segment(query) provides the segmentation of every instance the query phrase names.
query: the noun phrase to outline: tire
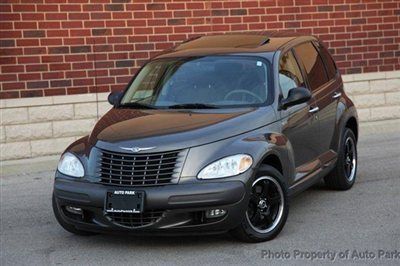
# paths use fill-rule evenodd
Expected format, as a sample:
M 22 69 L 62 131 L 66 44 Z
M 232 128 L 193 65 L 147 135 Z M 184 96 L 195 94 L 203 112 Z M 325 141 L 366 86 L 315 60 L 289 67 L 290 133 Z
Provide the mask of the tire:
M 358 165 L 357 156 L 357 142 L 354 134 L 351 129 L 345 128 L 342 135 L 341 142 L 339 148 L 338 160 L 335 167 L 328 175 L 324 177 L 325 184 L 331 189 L 338 190 L 348 190 L 354 185 L 356 177 L 357 171 L 357 163 Z M 349 142 L 354 148 L 352 157 L 348 153 L 348 146 Z M 349 164 L 353 164 L 350 173 L 349 171 Z
M 289 209 L 286 185 L 282 182 L 283 178 L 280 172 L 270 166 L 262 166 L 257 173 L 256 176 L 252 182 L 252 189 L 248 209 L 242 222 L 239 226 L 231 231 L 232 235 L 241 241 L 245 242 L 254 243 L 268 241 L 273 239 L 280 233 L 286 222 L 288 215 Z M 268 184 L 267 188 L 268 194 L 267 192 L 266 202 L 275 202 L 279 193 L 280 200 L 279 207 L 277 207 L 272 204 L 267 204 L 268 213 L 272 212 L 276 212 L 275 220 L 274 218 L 269 220 L 263 215 L 259 217 L 263 217 L 261 220 L 257 219 L 262 226 L 264 220 L 269 221 L 272 225 L 264 224 L 267 228 L 258 228 L 261 226 L 256 226 L 250 221 L 256 216 L 258 211 L 265 215 L 265 209 L 260 209 L 261 199 L 258 204 L 254 204 L 254 196 L 256 195 L 258 187 L 262 187 L 260 195 L 263 195 L 264 191 L 264 183 Z M 256 205 L 257 212 L 254 210 Z M 257 200 L 261 198 L 256 197 Z
M 73 234 L 83 236 L 87 236 L 96 235 L 96 233 L 91 232 L 77 229 L 76 227 L 65 222 L 62 218 L 59 212 L 59 210 L 57 206 L 54 194 L 53 193 L 52 200 L 52 205 L 53 211 L 55 215 L 56 219 L 63 229 Z

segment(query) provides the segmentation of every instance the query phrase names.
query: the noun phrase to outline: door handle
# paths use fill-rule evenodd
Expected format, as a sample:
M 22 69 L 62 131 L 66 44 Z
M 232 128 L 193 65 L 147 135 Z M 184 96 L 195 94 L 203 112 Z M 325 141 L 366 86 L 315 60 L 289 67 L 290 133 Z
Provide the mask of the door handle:
M 333 96 L 331 97 L 334 99 L 339 98 L 342 94 L 339 92 L 335 92 Z
M 311 109 L 310 108 L 309 113 L 314 113 L 318 111 L 319 111 L 319 107 L 315 107 Z

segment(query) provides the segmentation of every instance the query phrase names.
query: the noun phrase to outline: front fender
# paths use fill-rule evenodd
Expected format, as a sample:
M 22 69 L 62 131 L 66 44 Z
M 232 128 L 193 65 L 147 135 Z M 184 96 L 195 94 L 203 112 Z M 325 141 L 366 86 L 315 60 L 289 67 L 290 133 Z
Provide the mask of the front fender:
M 97 168 L 96 170 L 97 165 L 96 161 L 98 157 L 97 151 L 96 149 L 92 149 L 92 147 L 89 142 L 89 138 L 90 137 L 86 136 L 77 140 L 69 145 L 63 153 L 68 152 L 72 153 L 77 156 L 83 165 L 85 170 L 85 176 L 79 179 L 81 179 L 90 180 L 97 177 L 96 174 Z
M 181 173 L 180 183 L 193 182 L 201 182 L 201 180 L 197 180 L 196 176 L 207 165 L 224 157 L 242 153 L 251 155 L 253 159 L 253 164 L 251 171 L 255 172 L 269 155 L 274 155 L 278 157 L 283 167 L 283 181 L 289 184 L 291 179 L 294 175 L 293 160 L 289 155 L 289 151 L 291 146 L 286 137 L 275 132 L 279 130 L 277 122 L 268 126 L 231 138 L 205 145 L 194 147 L 189 150 L 183 169 Z M 242 178 L 241 176 L 231 177 L 216 179 L 220 181 L 224 179 L 234 180 Z M 246 182 L 248 180 L 240 180 Z

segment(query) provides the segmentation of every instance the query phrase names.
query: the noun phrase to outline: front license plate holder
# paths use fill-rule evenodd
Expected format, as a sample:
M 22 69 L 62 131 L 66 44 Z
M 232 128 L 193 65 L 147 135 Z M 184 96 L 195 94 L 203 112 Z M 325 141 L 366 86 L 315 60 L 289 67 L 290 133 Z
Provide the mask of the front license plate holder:
M 144 199 L 145 194 L 144 191 L 124 190 L 110 190 L 112 191 L 107 191 L 106 196 L 105 203 L 105 207 L 104 209 L 106 213 L 140 213 L 143 211 Z

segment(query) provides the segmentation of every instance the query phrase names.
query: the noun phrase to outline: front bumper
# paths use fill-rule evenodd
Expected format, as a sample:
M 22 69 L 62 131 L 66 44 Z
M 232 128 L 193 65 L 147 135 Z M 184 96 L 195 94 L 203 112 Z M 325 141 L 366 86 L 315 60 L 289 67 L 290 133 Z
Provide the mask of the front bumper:
M 145 192 L 144 207 L 143 214 L 159 213 L 159 217 L 151 222 L 140 226 L 126 226 L 126 224 L 117 222 L 114 218 L 104 212 L 104 202 L 107 191 L 117 189 L 126 190 L 128 187 L 109 186 L 97 183 L 79 181 L 62 178 L 56 178 L 54 186 L 55 207 L 63 221 L 82 230 L 98 232 L 119 232 L 138 234 L 154 233 L 164 234 L 197 233 L 217 233 L 229 231 L 240 224 L 247 208 L 248 200 L 245 183 L 239 180 L 215 182 L 201 182 L 185 184 L 175 184 L 153 187 L 144 187 L 128 188 Z M 208 209 L 225 209 L 227 212 L 224 216 L 216 218 L 206 218 L 205 213 Z M 65 210 L 66 206 L 82 208 L 83 216 L 73 215 Z

